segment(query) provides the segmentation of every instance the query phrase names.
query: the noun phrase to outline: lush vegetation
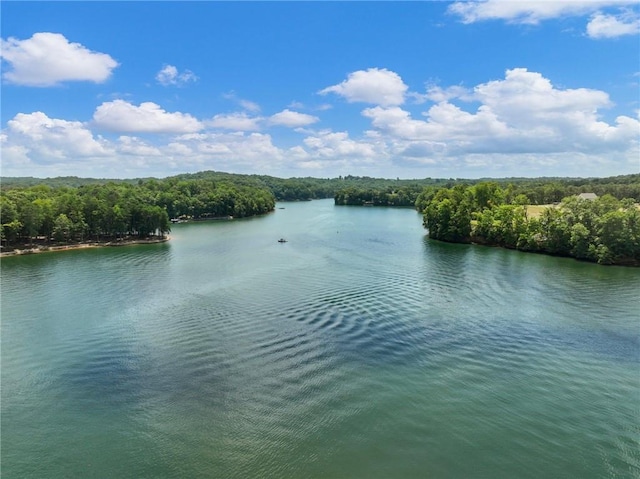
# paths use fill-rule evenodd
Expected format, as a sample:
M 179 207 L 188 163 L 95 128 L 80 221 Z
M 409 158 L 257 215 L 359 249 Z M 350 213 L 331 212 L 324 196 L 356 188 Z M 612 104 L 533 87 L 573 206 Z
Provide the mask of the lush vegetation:
M 27 187 L 3 184 L 0 194 L 1 220 L 1 236 L 3 245 L 8 246 L 31 243 L 35 240 L 62 243 L 90 241 L 106 241 L 128 237 L 145 238 L 157 236 L 163 237 L 170 229 L 170 219 L 178 217 L 196 219 L 220 217 L 244 217 L 267 213 L 275 208 L 275 199 L 267 188 L 203 179 L 180 179 L 175 177 L 162 180 L 138 180 L 134 182 L 111 182 L 105 183 L 89 182 L 77 187 L 62 186 L 52 187 L 45 184 Z
M 619 200 L 609 193 L 590 201 L 576 196 L 565 197 L 561 203 L 544 208 L 539 216 L 529 215 L 527 205 L 532 202 L 527 195 L 520 193 L 514 195 L 494 182 L 483 182 L 473 186 L 459 185 L 434 191 L 424 191 L 418 201 L 424 212 L 424 226 L 428 229 L 430 238 L 452 242 L 472 242 L 506 247 L 520 250 L 566 256 L 606 264 L 619 264 L 640 265 L 640 211 L 633 198 Z
M 163 180 L 143 177 L 142 182 L 153 181 L 189 181 L 196 180 L 213 181 L 217 183 L 229 183 L 234 185 L 269 189 L 277 201 L 294 201 L 327 198 L 335 198 L 338 205 L 359 205 L 373 203 L 380 206 L 412 206 L 424 188 L 438 189 L 443 187 L 450 188 L 457 184 L 471 185 L 488 182 L 496 183 L 503 188 L 508 199 L 520 194 L 526 194 L 532 204 L 547 204 L 561 201 L 564 197 L 585 192 L 593 192 L 600 196 L 610 194 L 618 199 L 632 198 L 640 203 L 640 174 L 603 178 L 525 178 L 483 179 L 478 180 L 430 178 L 414 180 L 372 178 L 348 175 L 335 178 L 280 178 L 263 175 L 247 175 L 210 171 L 204 171 L 198 173 L 177 175 Z M 71 177 L 60 177 L 43 179 L 30 177 L 10 178 L 5 177 L 0 180 L 3 189 L 46 185 L 53 188 L 74 187 L 112 183 L 136 185 L 140 179 L 117 180 Z
M 42 179 L 30 178 L 2 178 L 0 193 L 0 235 L 4 246 L 27 244 L 37 241 L 65 243 L 163 236 L 169 231 L 171 218 L 203 219 L 221 217 L 244 217 L 266 213 L 274 209 L 276 200 L 295 201 L 334 197 L 335 205 L 358 205 L 414 207 L 425 214 L 424 223 L 432 238 L 455 242 L 473 242 L 574 257 L 606 264 L 614 263 L 639 264 L 640 221 L 635 203 L 640 202 L 640 174 L 603 178 L 510 178 L 495 180 L 433 179 L 407 180 L 349 176 L 334 178 L 279 178 L 262 175 L 244 175 L 205 171 L 159 179 L 112 180 L 66 177 Z M 553 205 L 537 216 L 528 213 L 526 205 Z M 600 196 L 596 201 L 578 201 L 574 196 L 584 192 L 593 192 Z
M 368 195 L 360 192 L 381 191 L 391 192 L 402 189 L 411 189 L 411 194 L 417 196 L 424 186 L 430 185 L 451 186 L 458 180 L 450 179 L 431 179 L 417 180 L 385 179 L 347 175 L 334 178 L 280 178 L 263 175 L 251 175 L 235 174 L 212 171 L 204 171 L 196 173 L 179 175 L 160 180 L 145 177 L 142 182 L 153 181 L 212 181 L 218 183 L 228 183 L 240 186 L 267 189 L 271 192 L 277 201 L 306 201 L 314 199 L 333 198 L 339 191 L 347 189 L 358 190 L 358 194 L 364 198 Z M 29 177 L 6 177 L 1 179 L 2 189 L 47 185 L 53 188 L 65 187 L 78 187 L 90 185 L 103 185 L 107 183 L 129 184 L 134 185 L 138 183 L 138 179 L 113 180 L 89 178 L 69 177 L 62 177 L 41 179 Z
M 413 206 L 418 195 L 426 185 L 443 185 L 451 186 L 457 180 L 432 179 L 416 180 L 386 179 L 348 175 L 335 178 L 314 178 L 310 177 L 286 179 L 262 175 L 243 175 L 206 171 L 200 173 L 180 175 L 175 178 L 184 179 L 209 179 L 231 181 L 238 184 L 268 188 L 278 201 L 306 201 L 314 199 L 331 198 L 336 198 L 336 204 L 361 205 L 365 202 L 372 201 L 381 206 Z M 338 198 L 342 198 L 343 202 L 339 202 Z
M 417 199 L 424 187 L 418 183 L 413 185 L 403 186 L 391 185 L 380 188 L 371 187 L 367 188 L 351 187 L 339 190 L 335 195 L 334 200 L 336 205 L 356 205 L 387 206 L 414 207 Z
M 436 192 L 443 188 L 451 188 L 457 185 L 469 186 L 491 184 L 501 188 L 504 202 L 510 203 L 517 195 L 526 195 L 531 204 L 545 204 L 558 203 L 565 197 L 586 192 L 593 192 L 600 196 L 609 194 L 619 199 L 630 198 L 640 203 L 640 174 L 605 178 L 511 178 L 487 180 L 483 179 L 474 180 L 460 179 L 436 179 L 428 178 L 421 180 L 389 180 L 364 177 L 344 177 L 334 196 L 336 205 L 415 206 L 418 210 L 423 211 Z

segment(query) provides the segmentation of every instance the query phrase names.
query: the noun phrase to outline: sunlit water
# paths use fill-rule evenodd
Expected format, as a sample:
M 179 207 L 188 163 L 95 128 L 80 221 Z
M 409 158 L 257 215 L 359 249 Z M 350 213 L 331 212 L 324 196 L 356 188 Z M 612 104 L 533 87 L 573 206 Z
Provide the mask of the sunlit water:
M 328 478 L 615 478 L 640 477 L 640 269 L 600 266 L 562 259 L 483 247 L 445 244 L 426 240 L 420 216 L 412 210 L 338 207 L 324 201 L 279 204 L 275 213 L 249 220 L 175 225 L 168 244 L 64 252 L 2 259 L 1 279 L 1 472 L 3 478 L 113 477 Z

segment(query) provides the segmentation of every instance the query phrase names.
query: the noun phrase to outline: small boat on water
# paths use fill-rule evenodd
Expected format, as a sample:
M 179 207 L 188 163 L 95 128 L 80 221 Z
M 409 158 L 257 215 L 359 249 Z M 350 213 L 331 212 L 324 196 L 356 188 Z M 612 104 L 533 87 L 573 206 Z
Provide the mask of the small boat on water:
M 281 238 L 277 241 L 280 243 L 286 243 L 287 241 L 286 239 L 282 238 Z

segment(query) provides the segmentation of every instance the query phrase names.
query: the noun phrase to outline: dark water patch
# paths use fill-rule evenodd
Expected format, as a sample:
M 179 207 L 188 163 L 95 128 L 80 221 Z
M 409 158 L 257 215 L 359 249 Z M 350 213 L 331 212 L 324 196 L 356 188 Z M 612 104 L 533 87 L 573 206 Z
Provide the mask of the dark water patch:
M 148 377 L 151 371 L 144 365 L 142 358 L 124 345 L 118 348 L 96 349 L 88 351 L 76 362 L 71 364 L 60 374 L 59 379 L 65 390 L 73 391 L 78 400 L 84 403 L 86 408 L 92 408 L 99 404 L 109 404 L 113 407 L 126 405 L 139 399 L 144 387 L 149 385 Z

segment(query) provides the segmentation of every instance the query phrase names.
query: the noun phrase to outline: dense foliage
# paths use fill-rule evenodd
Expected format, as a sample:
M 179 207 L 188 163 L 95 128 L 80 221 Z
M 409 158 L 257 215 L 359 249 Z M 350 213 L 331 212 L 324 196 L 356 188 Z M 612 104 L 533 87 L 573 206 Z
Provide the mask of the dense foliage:
M 458 185 L 499 188 L 503 196 L 502 200 L 508 203 L 521 194 L 527 196 L 531 204 L 545 204 L 558 203 L 565 197 L 586 192 L 593 192 L 600 196 L 608 194 L 618 199 L 630 198 L 640 202 L 640 174 L 613 177 L 579 179 L 573 178 L 510 178 L 493 180 L 437 179 L 428 178 L 421 180 L 389 180 L 361 177 L 346 177 L 342 179 L 342 186 L 338 188 L 334 196 L 335 205 L 415 206 L 419 211 L 423 211 L 436 192 L 443 188 L 451 188 Z
M 366 201 L 371 201 L 372 194 L 377 196 L 376 204 L 390 206 L 413 206 L 418 195 L 424 186 L 431 185 L 451 186 L 455 180 L 433 179 L 414 180 L 386 179 L 348 175 L 335 178 L 314 178 L 310 177 L 286 179 L 262 175 L 243 175 L 206 171 L 200 173 L 180 175 L 174 178 L 185 179 L 208 179 L 234 181 L 234 183 L 268 188 L 278 201 L 303 201 L 326 198 L 336 198 L 339 194 L 343 199 L 349 194 L 349 200 L 338 204 L 348 204 L 361 205 Z M 397 195 L 389 202 L 386 195 Z
M 640 203 L 640 174 L 636 174 L 604 178 L 525 178 L 483 179 L 478 180 L 431 178 L 409 180 L 399 179 L 387 179 L 348 175 L 335 178 L 280 178 L 263 175 L 248 175 L 209 171 L 179 175 L 156 181 L 175 180 L 180 181 L 203 180 L 236 185 L 269 189 L 277 201 L 295 201 L 338 197 L 336 204 L 360 205 L 373 201 L 380 205 L 392 205 L 407 206 L 405 200 L 401 201 L 396 197 L 391 197 L 393 201 L 386 201 L 385 195 L 411 196 L 425 188 L 439 189 L 443 187 L 450 188 L 457 184 L 472 185 L 489 182 L 497 184 L 506 191 L 507 200 L 519 194 L 526 194 L 532 204 L 547 204 L 561 201 L 565 197 L 585 192 L 593 192 L 600 196 L 610 194 L 618 199 L 632 198 Z M 139 179 L 114 180 L 76 177 L 39 178 L 25 177 L 13 178 L 3 177 L 0 182 L 3 189 L 44 185 L 56 188 L 65 186 L 72 187 L 111 183 L 138 184 Z M 155 179 L 143 178 L 144 182 Z M 419 204 L 417 209 L 424 209 Z M 377 194 L 379 198 L 371 198 Z
M 170 229 L 170 218 L 183 217 L 198 219 L 217 217 L 244 217 L 266 213 L 274 209 L 275 201 L 269 189 L 210 180 L 181 180 L 175 177 L 162 180 L 139 180 L 135 183 L 128 182 L 88 183 L 76 188 L 66 186 L 54 188 L 44 185 L 25 187 L 4 187 L 0 193 L 1 221 L 1 237 L 4 245 L 26 244 L 36 239 L 65 243 L 78 241 L 107 240 L 131 236 L 142 238 L 153 236 L 164 236 Z
M 417 199 L 424 187 L 418 184 L 407 186 L 387 186 L 380 188 L 367 188 L 351 187 L 342 189 L 335 194 L 334 200 L 336 205 L 352 205 L 391 206 L 414 207 Z
M 526 195 L 520 194 L 509 198 L 507 192 L 495 183 L 480 183 L 474 186 L 458 185 L 449 189 L 441 189 L 433 193 L 429 199 L 422 198 L 424 203 L 424 226 L 428 229 L 430 238 L 453 242 L 473 242 L 506 247 L 521 250 L 573 257 L 603 264 L 627 264 L 640 265 L 640 211 L 632 198 L 620 200 L 608 194 L 593 200 L 582 199 L 577 196 L 566 197 L 561 203 L 543 208 L 539 215 L 528 214 L 530 200 Z
M 432 238 L 456 242 L 479 242 L 524 250 L 571 256 L 603 263 L 638 263 L 638 211 L 632 204 L 640 201 L 640 174 L 603 178 L 510 178 L 495 180 L 433 179 L 409 180 L 348 176 L 333 178 L 279 178 L 262 175 L 244 175 L 209 171 L 160 179 L 111 180 L 69 177 L 41 179 L 31 178 L 2 178 L 0 196 L 2 245 L 26 244 L 34 240 L 64 242 L 103 240 L 133 236 L 139 237 L 162 236 L 170 230 L 170 218 L 203 219 L 217 217 L 242 217 L 263 214 L 274 209 L 276 200 L 294 201 L 333 197 L 336 205 L 412 206 L 425 213 L 425 224 Z M 558 206 L 546 209 L 539 218 L 528 215 L 525 205 L 553 205 Z M 584 192 L 594 192 L 601 197 L 593 202 L 565 199 Z

